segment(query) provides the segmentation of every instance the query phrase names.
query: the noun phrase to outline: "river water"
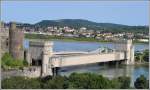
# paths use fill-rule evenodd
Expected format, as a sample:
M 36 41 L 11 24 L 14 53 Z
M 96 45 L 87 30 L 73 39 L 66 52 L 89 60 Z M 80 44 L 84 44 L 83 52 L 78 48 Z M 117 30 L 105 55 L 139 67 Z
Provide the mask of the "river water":
M 97 48 L 104 47 L 112 48 L 113 49 L 114 48 L 114 44 L 110 42 L 100 42 L 102 43 L 96 42 L 76 42 L 78 41 L 73 42 L 61 41 L 53 41 L 54 45 L 53 44 L 53 49 L 55 52 L 60 51 L 87 51 L 96 50 Z M 133 45 L 135 46 L 134 47 L 135 51 L 141 51 L 149 48 L 149 45 L 148 44 L 138 43 Z M 24 47 L 26 48 L 30 47 L 27 45 L 29 44 L 28 40 L 25 40 L 24 43 Z
M 139 66 L 133 65 L 129 65 L 125 66 L 123 65 L 119 65 L 117 68 L 116 65 L 110 65 L 112 66 L 96 64 L 91 64 L 89 65 L 85 65 L 69 67 L 64 67 L 59 70 L 59 74 L 62 75 L 67 75 L 67 76 L 74 72 L 80 73 L 87 72 L 92 73 L 101 74 L 106 77 L 111 78 L 117 77 L 120 76 L 129 76 L 131 79 L 131 84 L 132 88 L 134 86 L 134 82 L 140 75 L 144 75 L 148 80 L 149 78 L 149 66 L 147 65 L 137 65 Z M 54 44 L 53 49 L 54 52 L 63 51 L 91 51 L 96 49 L 100 47 L 106 47 L 114 49 L 114 44 L 110 42 L 101 42 L 103 43 L 95 42 L 75 42 L 59 41 L 53 41 Z M 138 44 L 134 44 L 135 51 L 141 51 L 149 48 L 149 46 L 148 44 L 144 44 L 136 43 Z M 24 45 L 25 48 L 28 48 L 28 44 L 29 44 L 28 40 L 25 40 Z

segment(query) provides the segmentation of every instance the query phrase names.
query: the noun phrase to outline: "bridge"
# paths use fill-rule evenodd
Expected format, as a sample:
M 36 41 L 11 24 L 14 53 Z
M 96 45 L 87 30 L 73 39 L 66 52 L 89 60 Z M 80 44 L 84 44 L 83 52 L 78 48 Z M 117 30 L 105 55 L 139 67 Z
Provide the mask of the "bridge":
M 50 63 L 52 67 L 63 67 L 77 65 L 88 64 L 101 62 L 116 61 L 124 60 L 125 59 L 125 55 L 124 52 L 115 52 L 99 53 L 96 54 L 95 52 L 94 54 L 89 52 L 83 53 L 78 52 L 76 53 L 71 53 L 71 52 L 67 54 L 55 54 L 51 57 L 50 58 L 49 63 Z
M 118 62 L 122 62 L 125 64 L 134 64 L 134 48 L 132 42 L 132 40 L 124 40 L 120 41 L 114 42 L 115 46 L 114 49 L 110 49 L 105 47 L 96 49 L 96 50 L 91 51 L 87 52 L 79 51 L 73 51 L 71 52 L 67 51 L 57 52 L 53 52 L 53 47 L 52 49 L 53 44 L 52 42 L 44 41 L 30 41 L 29 46 L 29 54 L 30 56 L 28 58 L 29 63 L 32 64 L 36 62 L 38 64 L 36 65 L 41 65 L 42 70 L 41 75 L 44 76 L 50 75 L 54 75 L 55 70 L 58 68 L 69 66 L 73 66 L 85 64 L 99 63 L 104 62 L 114 62 L 112 61 Z

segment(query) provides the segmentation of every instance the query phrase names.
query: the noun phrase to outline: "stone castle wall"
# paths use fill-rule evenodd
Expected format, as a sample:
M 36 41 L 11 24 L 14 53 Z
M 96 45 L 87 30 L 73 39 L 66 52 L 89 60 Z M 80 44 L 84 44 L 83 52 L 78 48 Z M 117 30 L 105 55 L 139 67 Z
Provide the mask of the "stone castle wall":
M 2 57 L 4 53 L 9 52 L 9 38 L 8 40 L 9 36 L 9 29 L 8 28 L 4 28 L 4 24 L 1 23 L 0 30 L 0 60 L 1 58 Z
M 3 79 L 14 76 L 21 76 L 25 77 L 36 78 L 41 76 L 41 67 L 28 67 L 30 68 L 25 68 L 21 70 L 12 70 L 6 71 L 2 71 L 1 75 L 1 79 Z

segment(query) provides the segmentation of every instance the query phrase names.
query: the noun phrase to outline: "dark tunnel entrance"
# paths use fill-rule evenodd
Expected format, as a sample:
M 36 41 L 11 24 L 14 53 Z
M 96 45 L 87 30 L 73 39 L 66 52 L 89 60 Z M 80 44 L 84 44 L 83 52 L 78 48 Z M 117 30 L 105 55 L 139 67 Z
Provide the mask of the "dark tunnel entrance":
M 38 59 L 39 60 L 32 59 L 32 66 L 41 66 L 42 64 L 42 60 Z

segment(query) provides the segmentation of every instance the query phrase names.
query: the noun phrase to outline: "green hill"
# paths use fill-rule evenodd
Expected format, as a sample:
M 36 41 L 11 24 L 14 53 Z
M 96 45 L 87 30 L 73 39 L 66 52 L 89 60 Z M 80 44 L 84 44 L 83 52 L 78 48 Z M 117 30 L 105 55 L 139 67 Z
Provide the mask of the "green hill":
M 58 20 L 42 20 L 42 21 L 35 24 L 35 26 L 45 27 L 50 26 L 56 26 L 61 27 L 68 26 L 72 28 L 78 29 L 82 27 L 86 27 L 88 29 L 98 30 L 106 32 L 115 32 L 113 33 L 120 32 L 128 32 L 139 33 L 143 33 L 147 34 L 149 30 L 148 26 L 131 26 L 118 24 L 108 23 L 98 23 L 86 20 L 80 19 L 62 19 Z
M 141 33 L 148 34 L 149 32 L 149 27 L 147 26 L 131 26 L 119 24 L 107 23 L 98 23 L 86 20 L 80 19 L 62 19 L 58 20 L 43 20 L 34 24 L 19 24 L 20 26 L 33 27 L 40 27 L 44 28 L 50 26 L 54 26 L 61 27 L 68 26 L 72 28 L 78 29 L 82 27 L 86 27 L 89 31 L 89 29 L 102 31 L 103 32 L 111 32 L 115 33 L 120 32 L 128 32 L 137 33 Z

